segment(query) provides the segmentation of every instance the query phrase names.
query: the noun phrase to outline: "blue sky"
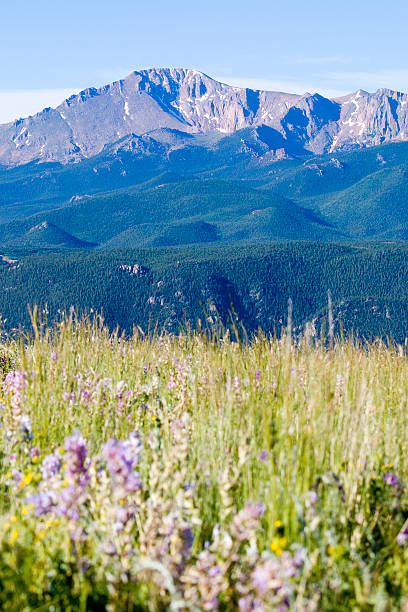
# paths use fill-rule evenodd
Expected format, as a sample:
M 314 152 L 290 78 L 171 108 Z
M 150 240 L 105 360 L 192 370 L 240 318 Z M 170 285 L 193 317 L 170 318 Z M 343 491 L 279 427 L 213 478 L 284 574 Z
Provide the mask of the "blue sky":
M 204 2 L 200 0 L 70 0 L 66 3 L 55 0 L 1 0 L 0 17 L 0 123 L 59 103 L 69 94 L 89 86 L 99 86 L 127 75 L 131 70 L 152 67 L 191 67 L 234 85 L 289 91 L 294 93 L 315 92 L 335 96 L 361 88 L 371 91 L 384 87 L 408 92 L 408 52 L 407 48 L 408 4 L 407 0 L 394 0 L 388 3 L 378 0 L 208 0 Z

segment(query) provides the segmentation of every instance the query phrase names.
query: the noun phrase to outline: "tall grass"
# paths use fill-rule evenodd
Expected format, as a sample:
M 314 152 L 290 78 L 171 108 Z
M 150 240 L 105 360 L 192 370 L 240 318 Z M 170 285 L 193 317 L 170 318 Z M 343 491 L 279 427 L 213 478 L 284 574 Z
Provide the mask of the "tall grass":
M 305 340 L 270 339 L 260 334 L 251 343 L 232 342 L 227 332 L 223 337 L 185 332 L 176 337 L 163 334 L 148 339 L 138 332 L 128 339 L 109 332 L 100 319 L 78 321 L 71 315 L 50 329 L 34 320 L 34 334 L 24 339 L 4 341 L 1 351 L 4 375 L 1 437 L 0 604 L 6 610 L 192 610 L 389 610 L 408 609 L 408 530 L 408 495 L 403 483 L 408 481 L 408 361 L 402 350 L 379 342 L 363 346 L 351 341 L 333 342 L 330 348 Z M 134 467 L 142 486 L 124 494 L 103 444 L 111 439 L 127 440 L 136 431 L 143 447 Z M 85 440 L 87 480 L 83 488 L 69 463 L 73 456 L 64 441 L 78 429 Z M 59 452 L 65 463 L 49 483 L 40 469 L 44 456 Z M 77 517 L 61 509 L 60 499 L 67 482 L 78 488 Z M 37 493 L 52 490 L 53 503 L 45 513 L 39 513 Z M 119 507 L 128 509 L 127 517 L 117 527 Z

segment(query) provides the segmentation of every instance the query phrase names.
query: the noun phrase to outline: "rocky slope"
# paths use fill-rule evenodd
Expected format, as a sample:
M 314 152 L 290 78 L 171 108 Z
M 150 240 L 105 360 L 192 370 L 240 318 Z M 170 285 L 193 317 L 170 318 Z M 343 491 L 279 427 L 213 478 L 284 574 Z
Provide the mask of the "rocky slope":
M 0 164 L 6 166 L 23 164 L 33 161 L 73 162 L 97 154 L 107 145 L 111 145 L 131 134 L 141 135 L 164 128 L 190 134 L 231 133 L 244 128 L 266 126 L 270 128 L 269 148 L 280 156 L 287 154 L 322 153 L 357 147 L 367 147 L 397 140 L 408 140 L 408 95 L 383 89 L 372 94 L 362 91 L 334 100 L 327 99 L 317 94 L 296 95 L 232 87 L 214 80 L 198 71 L 181 69 L 152 69 L 132 73 L 126 78 L 99 89 L 91 88 L 71 97 L 55 109 L 47 109 L 33 116 L 0 126 Z M 132 139 L 130 146 L 143 155 L 141 143 Z M 146 154 L 154 147 L 151 143 Z

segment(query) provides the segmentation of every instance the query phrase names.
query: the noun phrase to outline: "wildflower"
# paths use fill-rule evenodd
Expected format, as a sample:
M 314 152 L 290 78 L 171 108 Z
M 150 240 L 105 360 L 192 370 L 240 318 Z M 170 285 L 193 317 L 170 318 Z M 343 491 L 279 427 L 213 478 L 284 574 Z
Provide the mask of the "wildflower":
M 399 480 L 397 476 L 392 472 L 387 472 L 384 476 L 383 478 L 385 483 L 394 488 L 398 488 L 399 484 Z
M 337 374 L 336 377 L 336 385 L 339 387 L 343 387 L 345 381 L 343 376 L 339 374 Z
M 135 470 L 140 454 L 142 447 L 138 435 L 134 432 L 127 441 L 111 439 L 107 442 L 103 448 L 103 452 L 112 481 L 113 489 L 116 496 L 120 499 L 126 498 L 128 494 L 134 492 L 141 487 L 141 483 L 139 475 Z
M 269 456 L 269 453 L 265 450 L 263 450 L 260 456 L 260 461 L 265 462 L 266 462 Z
M 282 553 L 287 544 L 287 538 L 283 537 L 278 537 L 272 539 L 270 546 L 271 551 L 275 553 L 279 557 Z
M 72 405 L 74 400 L 74 395 L 73 393 L 63 392 L 62 396 L 64 401 L 70 403 L 68 404 Z
M 261 371 L 258 369 L 257 369 L 254 374 L 255 380 L 259 381 L 261 377 Z
M 316 492 L 312 490 L 311 490 L 306 493 L 306 499 L 305 504 L 307 508 L 311 508 L 316 504 L 318 497 Z
M 9 474 L 7 479 L 6 481 L 6 485 L 9 486 L 13 484 L 17 487 L 19 486 L 23 478 L 23 474 L 18 470 L 13 468 Z
M 55 505 L 51 496 L 48 492 L 40 492 L 40 493 L 28 496 L 25 500 L 27 504 L 32 506 L 34 510 L 34 514 L 36 518 L 47 514 L 52 511 Z
M 168 383 L 168 388 L 170 389 L 174 389 L 176 386 L 176 384 L 174 380 L 170 380 Z
M 61 457 L 55 452 L 48 455 L 43 459 L 40 470 L 44 480 L 48 480 L 60 472 L 62 464 Z
M 16 529 L 14 529 L 11 534 L 10 537 L 12 540 L 16 540 L 17 539 L 19 535 L 19 531 Z
M 234 537 L 239 541 L 250 540 L 259 526 L 259 521 L 265 511 L 263 504 L 260 502 L 256 503 L 248 503 L 241 511 L 237 513 L 233 520 L 233 524 L 231 532 Z
M 58 358 L 57 353 L 54 351 L 52 351 L 50 356 L 50 360 L 53 362 L 56 362 Z
M 74 484 L 70 484 L 62 490 L 60 494 L 59 504 L 57 509 L 59 514 L 67 517 L 76 521 L 79 519 L 79 515 L 78 506 L 82 496 L 82 492 L 78 486 L 77 488 Z
M 30 472 L 28 472 L 24 478 L 23 478 L 21 482 L 23 485 L 24 486 L 30 484 L 33 480 L 33 474 Z
M 64 446 L 66 453 L 66 465 L 65 476 L 68 481 L 77 483 L 81 486 L 84 486 L 89 479 L 88 468 L 86 464 L 87 449 L 85 440 L 78 431 L 75 431 L 72 436 L 66 438 Z
M 36 447 L 32 447 L 30 450 L 30 455 L 31 459 L 34 459 L 39 457 L 39 449 Z
M 33 439 L 32 429 L 32 425 L 31 420 L 27 415 L 23 415 L 20 419 L 20 427 L 22 434 L 23 432 L 24 439 L 29 440 Z
M 5 378 L 3 385 L 4 391 L 11 396 L 11 403 L 13 416 L 15 423 L 20 423 L 21 418 L 22 400 L 22 391 L 27 387 L 27 379 L 26 374 L 23 370 L 19 369 L 12 372 L 9 372 Z
M 299 574 L 299 570 L 294 563 L 294 559 L 290 553 L 284 552 L 280 558 L 272 557 L 266 557 L 259 560 L 256 565 L 250 577 L 249 584 L 241 586 L 241 591 L 247 595 L 239 600 L 239 609 L 244 612 L 266 612 L 266 610 L 278 610 L 282 611 L 289 608 L 289 599 L 292 589 L 289 579 Z
M 408 527 L 405 527 L 397 536 L 397 542 L 399 546 L 404 546 L 408 545 Z

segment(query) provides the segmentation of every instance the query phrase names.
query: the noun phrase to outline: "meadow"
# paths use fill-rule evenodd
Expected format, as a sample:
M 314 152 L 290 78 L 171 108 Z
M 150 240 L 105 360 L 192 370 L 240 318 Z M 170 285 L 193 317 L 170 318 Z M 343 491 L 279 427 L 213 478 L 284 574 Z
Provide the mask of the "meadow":
M 64 316 L 51 327 L 40 322 L 34 312 L 32 333 L 12 339 L 4 336 L 0 346 L 1 388 L 0 467 L 0 609 L 14 611 L 229 611 L 408 610 L 408 429 L 408 360 L 405 346 L 338 340 L 329 345 L 316 339 L 269 338 L 260 333 L 250 341 L 239 341 L 226 331 L 214 334 L 184 331 L 177 335 L 157 334 L 147 337 L 137 328 L 129 338 L 110 332 L 101 320 Z

